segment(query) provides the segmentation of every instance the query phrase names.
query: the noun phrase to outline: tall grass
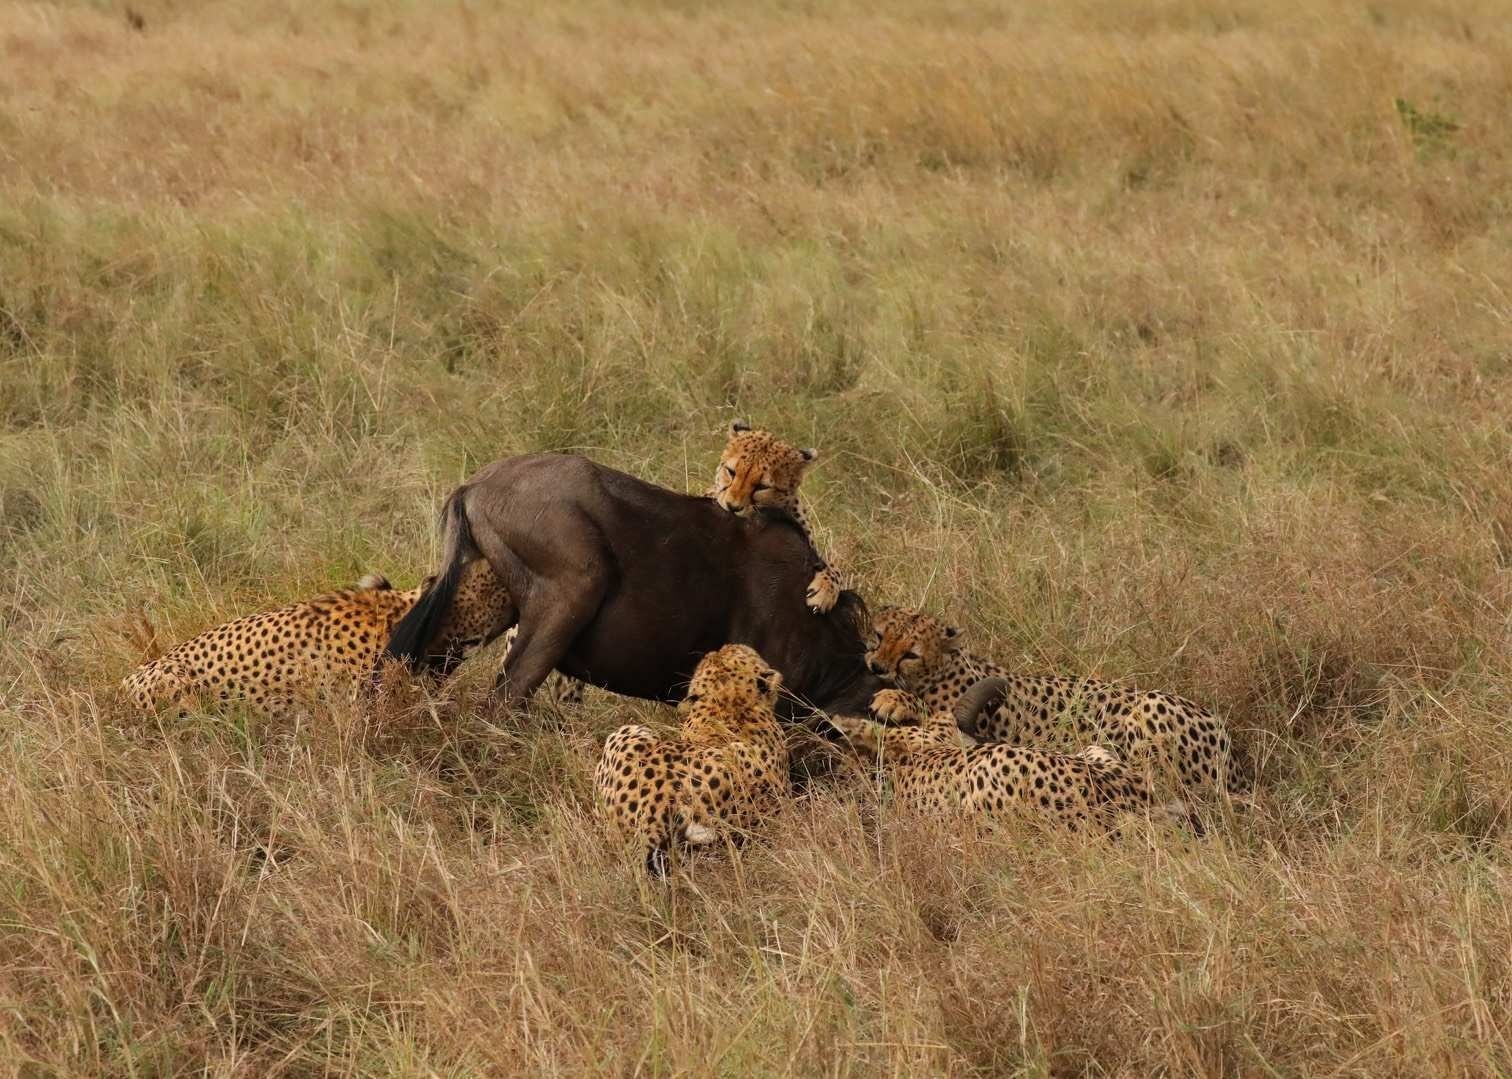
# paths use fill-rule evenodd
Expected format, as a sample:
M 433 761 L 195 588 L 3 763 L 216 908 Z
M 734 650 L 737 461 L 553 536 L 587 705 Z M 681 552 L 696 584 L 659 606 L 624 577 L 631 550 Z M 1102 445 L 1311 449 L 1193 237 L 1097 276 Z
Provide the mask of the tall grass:
M 1233 3 L 633 5 L 140 3 L 0 6 L 0 1070 L 24 1074 L 512 1073 L 1506 1074 L 1512 1066 L 1512 278 L 1512 28 L 1491 0 Z M 654 888 L 597 837 L 586 786 L 603 735 L 630 716 L 665 723 L 661 709 L 595 694 L 582 710 L 504 719 L 480 710 L 487 660 L 448 693 L 274 721 L 233 713 L 143 724 L 119 709 L 110 689 L 141 656 L 140 614 L 167 640 L 376 571 L 409 583 L 431 567 L 438 499 L 482 462 L 529 449 L 574 449 L 683 490 L 706 485 L 725 424 L 739 414 L 825 451 L 808 489 L 824 541 L 873 601 L 928 605 L 965 625 L 972 647 L 1024 668 L 1131 678 L 1208 702 L 1229 717 L 1254 785 L 1209 838 L 1104 844 L 941 828 L 899 814 L 852 774 L 819 782 L 741 854 L 701 860 Z

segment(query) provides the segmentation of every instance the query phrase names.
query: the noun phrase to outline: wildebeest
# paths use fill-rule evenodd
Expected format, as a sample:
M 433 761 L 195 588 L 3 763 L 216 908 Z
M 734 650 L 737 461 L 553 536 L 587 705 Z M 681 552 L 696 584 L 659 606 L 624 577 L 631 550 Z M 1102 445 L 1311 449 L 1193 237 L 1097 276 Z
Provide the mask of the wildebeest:
M 778 670 L 795 701 L 785 702 L 785 719 L 802 713 L 798 700 L 830 714 L 864 714 L 873 693 L 884 685 L 864 667 L 865 603 L 848 592 L 829 614 L 815 614 L 806 606 L 805 591 L 821 561 L 791 517 L 767 511 L 748 518 L 728 513 L 711 500 L 666 490 L 576 455 L 535 454 L 494 461 L 452 493 L 443 510 L 444 555 L 434 584 L 395 628 L 387 652 L 413 665 L 424 656 L 431 636 L 452 601 L 464 567 L 484 557 L 512 597 L 519 630 L 494 690 L 511 709 L 522 705 L 553 669 L 622 695 L 676 702 L 701 656 L 729 642 L 750 645 Z

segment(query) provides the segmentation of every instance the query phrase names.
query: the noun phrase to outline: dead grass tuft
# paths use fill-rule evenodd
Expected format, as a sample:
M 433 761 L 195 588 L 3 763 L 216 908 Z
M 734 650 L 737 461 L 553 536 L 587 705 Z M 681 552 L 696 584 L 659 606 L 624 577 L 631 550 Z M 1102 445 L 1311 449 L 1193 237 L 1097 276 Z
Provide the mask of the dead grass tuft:
M 1511 1068 L 1512 480 L 1509 225 L 1512 35 L 1493 0 L 1005 5 L 431 5 L 133 4 L 5 3 L 0 19 L 0 1058 L 18 1074 L 331 1073 L 1505 1074 Z M 698 490 L 734 413 L 825 448 L 809 491 L 823 536 L 873 601 L 930 605 L 963 623 L 972 646 L 1023 667 L 1131 678 L 1213 704 L 1230 718 L 1252 782 L 1197 840 L 1132 833 L 1118 844 L 940 826 L 898 814 L 865 774 L 800 735 L 802 794 L 745 850 L 696 856 L 656 888 L 597 834 L 588 782 L 604 734 L 627 719 L 666 724 L 664 709 L 594 694 L 583 709 L 504 718 L 483 707 L 489 659 L 439 695 L 398 681 L 371 707 L 322 702 L 276 720 L 233 711 L 142 722 L 114 701 L 113 684 L 146 653 L 224 619 L 379 572 L 408 585 L 434 561 L 434 506 L 484 461 L 523 450 L 574 449 L 681 489 Z

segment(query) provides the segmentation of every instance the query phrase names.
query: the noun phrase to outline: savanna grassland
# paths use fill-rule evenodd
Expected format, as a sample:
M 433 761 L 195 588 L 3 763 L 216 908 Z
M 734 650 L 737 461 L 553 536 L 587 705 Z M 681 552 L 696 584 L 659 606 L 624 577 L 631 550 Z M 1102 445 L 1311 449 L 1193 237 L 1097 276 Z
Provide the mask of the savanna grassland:
M 1508 1075 L 1512 1052 L 1512 14 L 1503 0 L 646 3 L 6 3 L 0 15 L 0 1065 L 4 1074 L 678 1074 Z M 587 788 L 601 738 L 626 718 L 666 725 L 667 709 L 607 697 L 509 719 L 479 708 L 498 652 L 476 661 L 447 694 L 270 720 L 239 712 L 138 721 L 114 700 L 113 686 L 158 641 L 379 572 L 407 586 L 436 560 L 435 509 L 449 488 L 487 460 L 525 450 L 572 449 L 683 490 L 703 489 L 735 415 L 823 451 L 805 486 L 825 544 L 871 601 L 927 605 L 965 626 L 972 647 L 1023 668 L 1133 679 L 1209 703 L 1228 717 L 1253 784 L 1203 840 L 1157 832 L 1110 845 L 1007 830 L 965 834 L 907 817 L 853 775 L 816 783 L 739 856 L 703 858 L 654 887 L 596 834 Z

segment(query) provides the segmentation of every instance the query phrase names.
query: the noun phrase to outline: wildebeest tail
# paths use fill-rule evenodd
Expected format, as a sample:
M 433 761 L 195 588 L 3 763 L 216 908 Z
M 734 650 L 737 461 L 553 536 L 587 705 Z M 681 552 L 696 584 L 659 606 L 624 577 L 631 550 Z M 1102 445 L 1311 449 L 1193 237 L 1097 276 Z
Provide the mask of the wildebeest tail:
M 980 680 L 972 685 L 957 702 L 955 709 L 955 717 L 958 729 L 972 738 L 978 738 L 980 713 L 990 706 L 995 707 L 1010 687 L 1008 681 L 1001 677 L 991 677 Z
M 452 493 L 442 510 L 443 554 L 441 566 L 436 576 L 411 609 L 395 626 L 386 647 L 386 654 L 400 660 L 413 669 L 419 666 L 453 604 L 466 567 L 478 554 L 463 505 L 464 488 Z

